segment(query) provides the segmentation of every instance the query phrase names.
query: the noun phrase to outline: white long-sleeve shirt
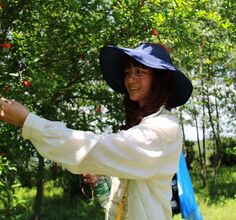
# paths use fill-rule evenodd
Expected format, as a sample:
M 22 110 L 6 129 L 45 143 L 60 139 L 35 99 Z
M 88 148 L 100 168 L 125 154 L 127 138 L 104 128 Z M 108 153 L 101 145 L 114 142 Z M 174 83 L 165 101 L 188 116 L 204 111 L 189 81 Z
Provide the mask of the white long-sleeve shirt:
M 79 131 L 67 128 L 65 124 L 61 122 L 55 122 L 44 119 L 32 113 L 29 114 L 24 124 L 22 132 L 23 137 L 30 140 L 41 155 L 46 158 L 60 164 L 74 174 L 89 173 L 118 177 L 119 181 L 113 179 L 112 184 L 110 200 L 107 207 L 106 219 L 113 220 L 115 215 L 117 206 L 114 198 L 120 199 L 123 183 L 125 179 L 131 179 L 128 191 L 128 201 L 125 214 L 127 219 L 132 220 L 168 220 L 172 219 L 172 214 L 170 204 L 172 194 L 171 187 L 171 180 L 173 176 L 177 171 L 180 154 L 182 147 L 182 131 L 175 116 L 166 110 L 161 110 L 144 118 L 139 124 L 127 130 L 116 133 L 99 135 L 86 131 Z

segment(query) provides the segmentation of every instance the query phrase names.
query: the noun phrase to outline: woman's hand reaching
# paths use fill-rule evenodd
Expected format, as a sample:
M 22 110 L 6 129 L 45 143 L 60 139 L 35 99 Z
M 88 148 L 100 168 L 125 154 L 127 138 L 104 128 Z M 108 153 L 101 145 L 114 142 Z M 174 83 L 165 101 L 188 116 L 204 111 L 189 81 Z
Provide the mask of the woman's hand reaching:
M 19 103 L 15 101 L 6 99 L 4 98 L 0 98 L 0 120 L 1 120 L 13 125 L 22 127 L 26 118 L 29 113 L 29 111 L 26 107 Z

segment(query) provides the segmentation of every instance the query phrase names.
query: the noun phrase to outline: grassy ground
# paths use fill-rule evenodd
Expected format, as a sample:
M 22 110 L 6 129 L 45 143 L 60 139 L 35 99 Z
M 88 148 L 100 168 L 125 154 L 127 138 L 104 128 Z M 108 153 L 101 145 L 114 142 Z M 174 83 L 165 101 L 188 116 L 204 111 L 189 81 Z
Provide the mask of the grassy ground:
M 201 186 L 200 178 L 198 172 L 192 173 L 191 175 L 195 191 L 196 198 L 200 209 L 202 213 L 204 220 L 236 220 L 236 199 L 236 166 L 229 168 L 221 168 L 218 173 L 215 184 L 210 180 L 207 183 L 207 187 L 203 189 Z M 101 220 L 105 218 L 102 210 L 95 202 L 84 202 L 80 200 L 76 201 L 72 204 L 67 201 L 63 197 L 63 190 L 60 188 L 54 187 L 52 182 L 50 182 L 45 185 L 45 197 L 42 206 L 42 220 L 79 220 Z M 30 189 L 20 188 L 17 192 L 18 197 L 22 199 L 25 207 L 18 215 L 17 220 L 33 220 L 32 208 L 33 204 L 33 199 L 35 195 L 35 189 Z M 176 215 L 173 220 L 182 220 L 181 215 Z M 210 171 L 208 174 L 208 180 L 212 176 Z
M 202 214 L 204 220 L 236 220 L 236 212 L 233 211 L 236 210 L 236 198 L 234 199 L 226 199 L 223 201 L 218 202 L 214 204 L 210 204 L 206 201 L 202 199 L 198 200 L 198 204 Z M 182 220 L 181 215 L 179 215 L 174 217 L 174 220 Z
M 97 202 L 95 201 L 86 202 L 78 198 L 73 199 L 73 202 L 69 202 L 67 198 L 63 197 L 63 191 L 61 188 L 53 186 L 53 182 L 47 182 L 45 185 L 45 191 L 42 206 L 41 216 L 42 220 L 79 220 L 77 219 L 84 220 L 104 220 L 104 213 Z M 36 193 L 35 189 L 31 189 L 21 188 L 17 193 L 19 197 L 25 201 L 25 208 L 24 212 L 18 215 L 17 220 L 33 220 L 34 218 L 32 207 L 33 207 L 34 199 Z
M 201 179 L 197 172 L 192 172 L 191 175 L 194 187 L 196 199 L 198 204 L 204 220 L 236 220 L 236 212 L 234 212 L 236 209 L 236 166 L 232 167 L 220 168 L 216 177 L 215 184 L 211 178 L 213 172 L 209 171 L 208 174 L 207 188 L 201 188 Z M 178 220 L 182 219 L 180 215 L 174 217 L 174 220 Z

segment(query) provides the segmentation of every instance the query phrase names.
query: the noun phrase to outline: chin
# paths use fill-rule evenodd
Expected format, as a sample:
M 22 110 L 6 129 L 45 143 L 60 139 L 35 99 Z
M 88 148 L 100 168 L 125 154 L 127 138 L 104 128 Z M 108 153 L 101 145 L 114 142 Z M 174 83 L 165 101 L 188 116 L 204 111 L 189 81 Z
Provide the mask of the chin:
M 137 102 L 138 102 L 137 98 L 133 97 L 130 97 L 130 100 Z

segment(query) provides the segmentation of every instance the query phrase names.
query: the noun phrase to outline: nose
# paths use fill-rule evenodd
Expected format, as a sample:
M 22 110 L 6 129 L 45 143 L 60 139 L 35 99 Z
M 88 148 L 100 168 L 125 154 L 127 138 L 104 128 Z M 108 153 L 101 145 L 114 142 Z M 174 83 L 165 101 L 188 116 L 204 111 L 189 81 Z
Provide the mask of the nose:
M 134 82 L 136 78 L 135 79 L 135 75 L 133 71 L 132 71 L 128 74 L 127 79 L 127 81 L 130 83 Z

